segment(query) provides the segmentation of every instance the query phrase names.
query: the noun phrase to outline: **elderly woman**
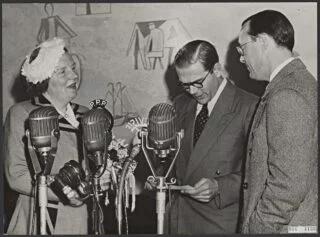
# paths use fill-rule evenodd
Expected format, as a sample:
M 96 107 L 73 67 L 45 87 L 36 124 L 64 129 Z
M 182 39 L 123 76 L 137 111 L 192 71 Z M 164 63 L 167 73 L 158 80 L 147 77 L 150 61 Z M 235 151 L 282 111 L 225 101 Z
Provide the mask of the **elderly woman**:
M 11 188 L 19 193 L 17 203 L 7 231 L 8 234 L 38 234 L 37 227 L 39 224 L 35 219 L 36 216 L 34 212 L 38 204 L 34 199 L 34 195 L 37 191 L 33 181 L 32 173 L 30 169 L 30 157 L 27 146 L 27 139 L 25 135 L 27 121 L 29 113 L 40 106 L 53 105 L 59 114 L 60 137 L 58 141 L 57 151 L 52 168 L 51 174 L 55 174 L 70 160 L 74 160 L 80 163 L 83 161 L 82 149 L 79 145 L 81 142 L 81 135 L 79 132 L 79 119 L 87 108 L 71 102 L 76 97 L 79 86 L 79 79 L 76 70 L 76 65 L 72 57 L 68 52 L 64 40 L 57 38 L 39 44 L 26 58 L 22 67 L 21 73 L 26 79 L 28 92 L 36 92 L 36 95 L 30 100 L 18 103 L 14 105 L 10 108 L 6 117 L 5 126 L 5 171 L 6 177 Z M 81 201 L 76 198 L 80 195 L 75 191 L 67 187 L 63 191 L 70 202 L 62 202 L 62 200 L 51 188 L 48 188 L 48 209 L 54 228 L 49 234 L 87 234 L 88 224 L 87 206 Z

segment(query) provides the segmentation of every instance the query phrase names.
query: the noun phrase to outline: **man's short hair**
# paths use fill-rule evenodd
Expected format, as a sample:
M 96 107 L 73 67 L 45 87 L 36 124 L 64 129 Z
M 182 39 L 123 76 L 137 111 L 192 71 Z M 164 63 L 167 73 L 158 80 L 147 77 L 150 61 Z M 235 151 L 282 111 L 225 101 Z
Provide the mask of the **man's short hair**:
M 257 36 L 262 33 L 265 33 L 272 37 L 278 45 L 286 48 L 292 51 L 294 44 L 294 30 L 292 25 L 286 16 L 281 13 L 277 11 L 271 10 L 266 10 L 255 14 L 249 17 L 243 21 L 242 26 L 247 22 L 249 22 L 249 29 L 248 34 L 252 36 Z
M 214 66 L 218 61 L 219 63 L 219 58 L 216 50 L 214 46 L 210 43 L 206 41 L 200 40 L 195 40 L 188 43 L 181 48 L 177 53 L 175 57 L 174 62 L 175 67 L 181 68 L 186 67 L 197 62 L 198 61 L 202 64 L 205 70 L 212 70 Z

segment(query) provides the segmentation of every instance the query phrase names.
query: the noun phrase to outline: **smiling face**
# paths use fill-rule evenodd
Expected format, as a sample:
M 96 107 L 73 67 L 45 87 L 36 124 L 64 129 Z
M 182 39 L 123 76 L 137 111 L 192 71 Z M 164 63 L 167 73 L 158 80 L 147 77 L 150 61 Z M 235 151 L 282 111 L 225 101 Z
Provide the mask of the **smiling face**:
M 69 53 L 64 53 L 61 57 L 49 81 L 49 84 L 47 92 L 52 98 L 56 98 L 57 100 L 65 102 L 69 102 L 74 99 L 77 95 L 79 80 L 78 75 L 76 71 L 76 64 Z
M 197 100 L 197 102 L 201 104 L 205 104 L 209 102 L 213 97 L 216 93 L 220 84 L 219 80 L 215 77 L 213 72 L 208 73 L 204 68 L 202 64 L 198 61 L 196 63 L 188 65 L 188 66 L 180 68 L 176 66 L 176 71 L 178 75 L 180 83 L 187 83 L 189 84 L 196 81 L 201 81 L 205 78 L 203 82 L 203 86 L 202 88 L 198 88 L 191 85 L 190 85 L 189 89 L 186 89 L 188 93 L 192 95 L 195 100 Z

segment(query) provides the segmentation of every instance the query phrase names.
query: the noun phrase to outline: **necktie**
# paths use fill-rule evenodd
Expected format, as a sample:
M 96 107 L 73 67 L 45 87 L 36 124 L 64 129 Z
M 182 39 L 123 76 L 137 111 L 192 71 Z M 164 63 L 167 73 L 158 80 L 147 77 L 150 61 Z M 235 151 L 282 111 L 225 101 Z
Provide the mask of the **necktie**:
M 207 104 L 204 104 L 202 107 L 201 111 L 199 113 L 196 118 L 195 124 L 194 137 L 194 145 L 195 145 L 199 138 L 201 134 L 208 119 L 208 111 Z

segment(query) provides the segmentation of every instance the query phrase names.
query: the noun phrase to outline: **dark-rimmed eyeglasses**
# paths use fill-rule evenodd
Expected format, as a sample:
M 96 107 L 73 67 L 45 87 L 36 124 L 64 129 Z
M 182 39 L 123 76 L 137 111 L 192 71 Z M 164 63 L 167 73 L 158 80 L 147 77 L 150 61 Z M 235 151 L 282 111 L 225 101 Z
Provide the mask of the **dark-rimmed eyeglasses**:
M 251 42 L 255 41 L 253 40 L 251 40 L 238 46 L 236 46 L 236 48 L 238 52 L 240 55 L 240 56 L 244 56 L 244 46 Z
M 193 82 L 188 83 L 184 83 L 180 82 L 180 84 L 185 90 L 189 90 L 190 88 L 190 86 L 192 86 L 196 88 L 203 88 L 203 84 L 206 79 L 212 70 L 209 70 L 207 74 L 206 74 L 204 78 L 197 80 Z

